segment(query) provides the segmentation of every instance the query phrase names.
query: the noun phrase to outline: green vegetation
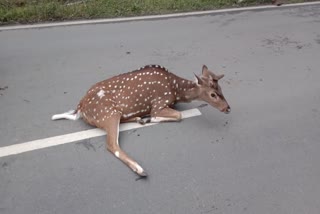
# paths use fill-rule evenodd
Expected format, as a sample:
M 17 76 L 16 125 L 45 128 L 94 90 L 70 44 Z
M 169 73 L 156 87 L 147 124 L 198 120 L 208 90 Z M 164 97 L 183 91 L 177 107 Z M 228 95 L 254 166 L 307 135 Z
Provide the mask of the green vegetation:
M 238 0 L 0 0 L 0 25 L 22 23 L 30 23 L 82 19 L 105 18 L 118 17 L 135 16 L 181 12 L 201 10 L 206 10 L 230 7 L 237 7 L 251 5 L 270 4 L 272 0 L 243 0 L 240 4 Z M 284 0 L 287 2 L 302 2 L 305 0 Z

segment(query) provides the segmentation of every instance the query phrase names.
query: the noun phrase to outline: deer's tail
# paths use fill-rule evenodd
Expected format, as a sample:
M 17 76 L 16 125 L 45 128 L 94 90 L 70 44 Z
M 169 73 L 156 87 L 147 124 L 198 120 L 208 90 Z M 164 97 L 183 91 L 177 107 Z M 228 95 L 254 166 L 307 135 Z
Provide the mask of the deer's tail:
M 67 112 L 59 114 L 56 114 L 51 117 L 52 120 L 66 119 L 71 120 L 79 120 L 77 119 L 81 118 L 81 113 L 78 105 L 78 108 L 75 110 L 71 110 Z

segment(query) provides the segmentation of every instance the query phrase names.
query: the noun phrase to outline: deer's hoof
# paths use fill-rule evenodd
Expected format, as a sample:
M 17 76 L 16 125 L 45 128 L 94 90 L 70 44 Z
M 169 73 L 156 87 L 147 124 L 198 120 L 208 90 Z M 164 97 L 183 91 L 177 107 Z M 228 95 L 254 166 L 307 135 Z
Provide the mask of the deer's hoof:
M 139 174 L 138 173 L 136 173 L 140 176 L 135 179 L 137 181 L 143 179 L 147 179 L 147 175 L 148 177 L 147 173 L 144 172 Z
M 144 171 L 140 173 L 136 172 L 136 173 L 139 177 L 138 176 L 135 180 L 137 181 L 142 179 L 146 179 L 148 176 L 146 172 Z
M 147 177 L 147 174 L 144 170 L 138 163 L 134 163 L 134 165 L 132 166 L 130 166 L 135 173 L 136 173 L 141 177 Z
M 137 174 L 141 177 L 144 178 L 146 178 L 148 176 L 146 172 L 144 171 L 140 173 Z
M 146 119 L 141 119 L 137 121 L 139 124 L 144 125 L 147 123 L 150 123 L 151 121 L 151 119 L 149 118 L 144 118 Z
M 138 123 L 142 125 L 145 125 L 146 123 L 147 122 L 142 119 L 141 119 L 137 121 L 139 122 Z

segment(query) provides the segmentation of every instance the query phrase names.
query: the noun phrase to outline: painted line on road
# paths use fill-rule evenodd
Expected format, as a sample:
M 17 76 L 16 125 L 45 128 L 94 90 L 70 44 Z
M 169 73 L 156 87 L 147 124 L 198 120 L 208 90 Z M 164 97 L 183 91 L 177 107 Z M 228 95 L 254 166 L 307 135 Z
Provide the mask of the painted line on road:
M 122 22 L 154 20 L 163 19 L 176 18 L 193 16 L 214 15 L 226 13 L 239 12 L 247 11 L 262 10 L 282 8 L 289 8 L 294 7 L 305 6 L 320 5 L 320 0 L 315 2 L 298 3 L 292 4 L 287 4 L 280 6 L 271 5 L 261 6 L 244 7 L 240 8 L 234 8 L 215 10 L 201 11 L 191 12 L 179 13 L 160 15 L 140 16 L 136 17 L 116 18 L 101 19 L 85 20 L 74 21 L 58 22 L 53 23 L 35 24 L 24 25 L 8 26 L 0 27 L 0 31 L 17 30 L 24 29 L 47 28 L 53 27 L 72 26 L 76 25 L 97 24 L 118 23 Z
M 41 149 L 70 143 L 82 140 L 101 136 L 106 135 L 106 132 L 98 128 L 94 128 L 96 129 L 92 129 L 68 134 L 52 137 L 27 142 L 13 145 L 4 147 L 0 147 L 0 157 L 4 157 L 8 156 Z M 120 125 L 120 132 L 125 131 L 146 127 L 158 124 L 160 123 L 148 123 L 144 125 L 141 125 L 137 123 L 125 123 Z M 202 115 L 201 112 L 196 108 L 194 109 L 186 110 L 181 112 L 183 120 L 184 119 Z

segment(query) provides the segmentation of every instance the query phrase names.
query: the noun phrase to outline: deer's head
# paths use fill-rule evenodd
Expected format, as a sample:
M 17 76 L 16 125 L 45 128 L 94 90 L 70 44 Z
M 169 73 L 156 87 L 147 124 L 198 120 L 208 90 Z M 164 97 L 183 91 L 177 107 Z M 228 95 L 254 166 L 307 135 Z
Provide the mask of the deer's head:
M 230 113 L 231 109 L 229 105 L 223 95 L 221 88 L 218 83 L 219 80 L 225 76 L 223 75 L 218 75 L 214 74 L 211 70 L 210 72 L 205 64 L 202 69 L 202 75 L 203 76 L 199 77 L 196 75 L 196 80 L 198 91 L 198 99 L 206 102 L 212 106 L 225 113 Z

